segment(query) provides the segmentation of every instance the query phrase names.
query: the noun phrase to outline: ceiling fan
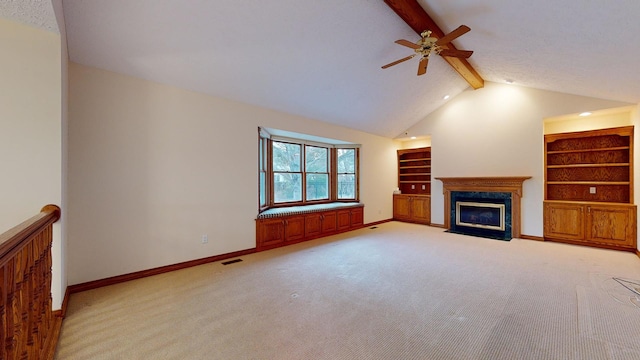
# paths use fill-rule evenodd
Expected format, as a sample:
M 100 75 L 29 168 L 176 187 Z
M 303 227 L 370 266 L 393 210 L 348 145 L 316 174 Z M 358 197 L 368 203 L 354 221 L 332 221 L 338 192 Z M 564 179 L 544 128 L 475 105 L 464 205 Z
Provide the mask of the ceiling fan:
M 405 39 L 396 40 L 395 43 L 414 49 L 415 54 L 406 57 L 382 66 L 382 70 L 411 59 L 416 56 L 421 56 L 418 68 L 417 75 L 421 75 L 426 74 L 429 58 L 434 53 L 438 55 L 443 56 L 462 58 L 469 58 L 473 53 L 473 51 L 452 49 L 447 48 L 445 45 L 471 30 L 468 26 L 462 25 L 439 39 L 430 36 L 432 32 L 430 30 L 426 30 L 421 33 L 421 38 L 416 44 Z

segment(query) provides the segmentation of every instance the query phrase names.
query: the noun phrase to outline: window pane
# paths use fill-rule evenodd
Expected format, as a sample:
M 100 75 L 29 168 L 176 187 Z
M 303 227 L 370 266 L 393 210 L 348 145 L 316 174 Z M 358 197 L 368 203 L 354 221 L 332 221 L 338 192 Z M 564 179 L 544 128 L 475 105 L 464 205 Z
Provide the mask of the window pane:
M 308 172 L 325 173 L 329 171 L 327 171 L 328 157 L 328 149 L 319 147 L 305 146 L 306 151 L 305 158 L 306 166 L 305 171 Z
M 315 200 L 328 199 L 329 196 L 328 191 L 328 174 L 306 174 L 306 194 L 307 200 Z
M 274 202 L 278 203 L 281 202 L 285 202 L 302 201 L 302 187 L 301 182 L 302 178 L 300 173 L 274 173 Z
M 260 172 L 259 175 L 259 189 L 260 205 L 263 206 L 266 204 L 266 173 L 264 172 Z
M 355 149 L 337 149 L 337 157 L 338 173 L 355 173 Z
M 301 145 L 273 141 L 273 171 L 297 172 L 301 171 Z
M 338 199 L 355 199 L 355 175 L 351 174 L 344 175 L 338 175 L 338 183 L 337 185 Z

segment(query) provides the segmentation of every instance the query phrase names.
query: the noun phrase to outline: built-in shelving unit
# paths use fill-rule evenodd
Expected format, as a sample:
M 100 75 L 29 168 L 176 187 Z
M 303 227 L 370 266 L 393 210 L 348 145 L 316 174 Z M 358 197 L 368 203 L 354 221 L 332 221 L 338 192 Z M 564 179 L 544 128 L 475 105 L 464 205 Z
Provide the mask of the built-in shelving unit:
M 431 189 L 431 147 L 423 147 L 425 148 L 408 149 L 398 150 L 398 186 L 402 194 L 417 194 L 430 195 Z
M 424 147 L 422 148 L 408 149 L 398 150 L 398 184 L 401 194 L 395 194 L 393 200 L 394 219 L 401 221 L 412 222 L 424 224 L 430 224 L 430 204 L 431 182 L 431 147 Z
M 636 208 L 633 204 L 633 126 L 570 133 L 550 134 L 545 136 L 545 192 L 544 215 L 544 234 L 547 239 L 584 243 L 590 245 L 618 248 L 634 249 L 636 245 Z

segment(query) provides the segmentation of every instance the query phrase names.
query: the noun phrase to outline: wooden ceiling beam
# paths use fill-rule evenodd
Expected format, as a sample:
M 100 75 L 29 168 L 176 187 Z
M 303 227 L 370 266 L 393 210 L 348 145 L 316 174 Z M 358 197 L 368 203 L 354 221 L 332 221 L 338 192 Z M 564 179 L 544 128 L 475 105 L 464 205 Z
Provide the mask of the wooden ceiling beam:
M 421 34 L 425 30 L 430 30 L 433 37 L 442 38 L 445 34 L 424 9 L 420 5 L 416 0 L 384 0 L 386 4 L 408 24 L 417 34 Z M 484 81 L 482 78 L 467 60 L 463 58 L 447 57 L 441 57 L 450 64 L 475 90 L 484 87 Z M 451 43 L 442 46 L 442 48 L 453 49 L 457 48 Z

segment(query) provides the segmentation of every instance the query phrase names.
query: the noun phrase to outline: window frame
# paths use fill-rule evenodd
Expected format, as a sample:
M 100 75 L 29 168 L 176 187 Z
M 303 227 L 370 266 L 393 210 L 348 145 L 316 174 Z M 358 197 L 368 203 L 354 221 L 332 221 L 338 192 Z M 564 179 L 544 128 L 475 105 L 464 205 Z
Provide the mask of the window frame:
M 337 202 L 359 202 L 359 151 L 360 145 L 356 144 L 333 144 L 279 136 L 273 136 L 262 128 L 259 128 L 258 155 L 258 204 L 259 212 L 272 208 L 299 206 Z M 280 171 L 273 171 L 273 142 L 279 142 L 300 145 L 301 147 L 300 161 L 302 178 L 301 179 L 302 195 L 300 201 L 280 202 L 275 202 L 274 191 L 274 174 Z M 328 197 L 325 199 L 307 200 L 307 174 L 325 174 L 316 172 L 306 172 L 306 158 L 307 146 L 323 148 L 327 149 L 327 161 L 328 187 L 327 191 Z M 337 149 L 354 149 L 355 198 L 343 199 L 338 199 L 337 188 L 338 181 L 337 164 Z M 260 174 L 266 172 L 265 183 L 265 204 L 260 203 L 261 186 L 260 181 Z M 260 168 L 261 160 L 266 167 L 264 170 Z M 266 146 L 267 151 L 261 150 L 260 146 Z

